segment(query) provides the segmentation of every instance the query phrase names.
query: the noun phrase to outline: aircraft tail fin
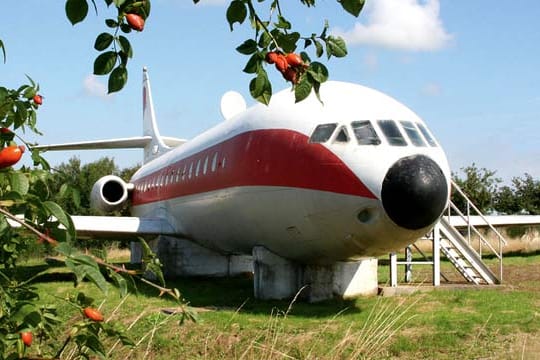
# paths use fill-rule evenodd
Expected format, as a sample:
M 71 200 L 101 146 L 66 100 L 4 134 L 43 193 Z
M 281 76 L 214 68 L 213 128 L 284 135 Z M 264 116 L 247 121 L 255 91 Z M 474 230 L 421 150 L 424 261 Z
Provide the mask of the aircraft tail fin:
M 144 156 L 143 163 L 146 163 L 160 156 L 173 148 L 181 145 L 187 141 L 187 140 L 170 137 L 162 137 L 159 132 L 157 125 L 152 98 L 149 78 L 146 66 L 143 70 L 143 134 L 139 137 L 110 139 L 47 145 L 38 145 L 34 147 L 45 151 L 64 150 L 84 150 L 107 149 L 136 148 L 142 148 L 144 151 Z
M 157 125 L 153 102 L 149 77 L 147 68 L 144 66 L 143 71 L 143 137 L 150 137 L 151 140 L 144 147 L 144 163 L 145 163 L 172 149 L 164 141 L 160 135 Z

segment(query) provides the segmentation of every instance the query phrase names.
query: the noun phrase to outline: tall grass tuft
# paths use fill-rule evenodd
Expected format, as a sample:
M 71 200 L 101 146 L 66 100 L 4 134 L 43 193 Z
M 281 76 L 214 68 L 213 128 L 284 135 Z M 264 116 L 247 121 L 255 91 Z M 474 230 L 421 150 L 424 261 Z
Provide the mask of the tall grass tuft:
M 223 348 L 224 339 L 231 336 L 232 329 L 228 326 L 217 336 L 212 337 L 210 332 L 206 338 L 204 359 L 217 359 L 215 358 L 244 360 L 259 359 L 276 360 L 283 359 L 370 359 L 383 354 L 386 347 L 399 330 L 416 315 L 409 315 L 411 308 L 415 306 L 422 297 L 409 295 L 399 299 L 397 305 L 395 299 L 391 299 L 379 297 L 371 309 L 367 318 L 362 324 L 352 323 L 344 326 L 340 316 L 349 309 L 344 309 L 328 320 L 315 328 L 296 333 L 297 329 L 288 328 L 287 320 L 298 297 L 294 297 L 285 311 L 274 308 L 261 329 L 255 334 L 251 333 L 252 339 L 238 339 L 232 344 L 227 342 L 227 348 Z M 218 356 L 215 350 L 221 347 Z

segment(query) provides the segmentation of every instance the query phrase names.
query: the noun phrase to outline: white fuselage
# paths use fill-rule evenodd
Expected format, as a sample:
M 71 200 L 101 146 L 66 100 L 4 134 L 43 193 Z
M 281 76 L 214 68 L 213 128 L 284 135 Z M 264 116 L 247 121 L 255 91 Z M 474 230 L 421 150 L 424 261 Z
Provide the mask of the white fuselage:
M 164 217 L 184 237 L 209 248 L 225 253 L 250 254 L 254 246 L 264 246 L 280 256 L 306 263 L 327 263 L 383 254 L 411 243 L 428 231 L 437 219 L 419 228 L 409 229 L 398 225 L 389 217 L 381 200 L 382 187 L 390 168 L 401 159 L 421 155 L 433 160 L 441 168 L 449 194 L 449 167 L 442 148 L 418 129 L 425 123 L 408 108 L 382 93 L 358 85 L 328 81 L 321 89 L 322 104 L 313 96 L 295 105 L 293 94 L 287 90 L 274 95 L 269 106 L 256 105 L 228 119 L 184 144 L 145 164 L 133 177 L 132 208 L 133 215 L 143 217 Z M 406 145 L 391 145 L 392 138 L 383 132 L 379 120 L 394 120 Z M 362 133 L 353 126 L 368 120 L 380 143 L 362 143 Z M 412 122 L 424 145 L 414 145 L 401 121 Z M 312 135 L 320 124 L 329 124 L 334 128 L 329 138 L 316 140 Z

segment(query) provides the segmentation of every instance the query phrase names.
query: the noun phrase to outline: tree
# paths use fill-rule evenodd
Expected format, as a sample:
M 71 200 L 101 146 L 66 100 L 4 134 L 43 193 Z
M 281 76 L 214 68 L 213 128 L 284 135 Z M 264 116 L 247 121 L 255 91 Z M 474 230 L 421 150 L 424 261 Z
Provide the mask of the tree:
M 521 206 L 514 189 L 508 186 L 502 186 L 497 193 L 495 197 L 494 204 L 495 209 L 498 213 L 507 214 L 515 214 L 521 212 Z
M 528 214 L 533 215 L 540 215 L 540 180 L 534 180 L 531 174 L 525 173 L 523 177 L 516 177 L 511 180 L 515 189 L 515 197 L 520 210 L 517 211 L 522 211 Z
M 62 163 L 55 168 L 51 180 L 51 187 L 55 195 L 55 201 L 68 213 L 72 215 L 99 215 L 90 208 L 90 194 L 94 184 L 99 179 L 104 176 L 112 174 L 118 176 L 128 182 L 133 175 L 140 167 L 138 164 L 124 169 L 119 169 L 113 158 L 103 157 L 93 162 L 82 165 L 80 159 L 75 156 L 69 159 L 67 163 Z M 116 215 L 129 215 L 126 209 L 117 213 Z
M 485 168 L 478 169 L 474 163 L 471 165 L 460 169 L 465 175 L 464 179 L 459 178 L 458 174 L 454 173 L 452 175 L 454 182 L 458 185 L 477 208 L 483 213 L 491 211 L 494 209 L 493 204 L 495 196 L 497 192 L 497 184 L 501 182 L 501 179 L 495 177 L 496 171 L 492 171 Z M 466 214 L 467 205 L 463 199 L 453 193 L 452 196 L 452 200 L 457 207 L 464 213 Z
M 53 330 L 61 326 L 53 305 L 45 307 L 39 304 L 39 295 L 31 285 L 34 278 L 16 278 L 6 271 L 7 267 L 16 267 L 17 252 L 21 244 L 8 220 L 17 223 L 36 237 L 37 241 L 51 247 L 59 255 L 63 256 L 66 266 L 73 272 L 77 283 L 87 279 L 104 292 L 108 287 L 103 271 L 123 295 L 129 290 L 134 276 L 148 283 L 141 275 L 148 271 L 155 273 L 159 284 L 150 283 L 162 294 L 169 294 L 183 306 L 179 290 L 165 288 L 158 260 L 143 241 L 143 269 L 133 271 L 107 263 L 104 259 L 88 254 L 82 254 L 68 244 L 76 237 L 73 224 L 66 210 L 53 200 L 56 194 L 69 193 L 75 203 L 83 201 L 80 191 L 78 200 L 73 181 L 67 174 L 78 175 L 75 168 L 81 164 L 75 160 L 65 168 L 66 174 L 58 191 L 52 188 L 50 166 L 37 149 L 33 149 L 18 135 L 28 129 L 38 134 L 37 113 L 43 102 L 37 83 L 28 77 L 28 82 L 15 90 L 0 86 L 0 239 L 3 251 L 0 270 L 0 358 L 13 359 L 26 357 L 33 335 L 45 343 L 55 335 Z M 292 23 L 287 20 L 279 0 L 231 0 L 225 15 L 231 29 L 248 19 L 254 30 L 253 37 L 243 42 L 236 50 L 250 57 L 243 71 L 255 75 L 249 86 L 251 95 L 261 103 L 268 103 L 273 92 L 264 65 L 275 62 L 276 67 L 293 86 L 297 102 L 301 101 L 313 91 L 318 95 L 319 87 L 328 77 L 328 71 L 324 65 L 309 58 L 307 52 L 297 53 L 298 42 L 303 41 L 304 48 L 314 49 L 316 57 L 342 57 L 348 54 L 343 40 L 327 34 L 328 24 L 325 23 L 319 35 L 302 36 L 293 30 Z M 108 75 L 108 92 L 120 91 L 128 80 L 127 64 L 134 53 L 127 36 L 132 31 L 142 31 L 151 9 L 150 0 L 103 0 L 107 8 L 117 11 L 115 15 L 104 20 L 107 30 L 96 37 L 94 48 L 100 52 L 94 62 L 94 75 Z M 82 320 L 72 327 L 59 349 L 40 347 L 31 349 L 33 359 L 60 358 L 68 343 L 75 343 L 78 357 L 85 358 L 96 356 L 105 357 L 101 340 L 104 335 L 118 338 L 125 344 L 129 344 L 128 338 L 111 324 L 101 321 L 104 317 L 92 307 L 93 300 L 80 293 L 69 300 Z M 66 15 L 73 25 L 85 20 L 91 4 L 98 13 L 97 0 L 66 0 Z M 364 0 L 336 0 L 345 11 L 358 16 L 363 6 Z M 26 148 L 30 148 L 35 167 L 16 170 L 12 167 L 18 162 Z M 260 8 L 267 5 L 270 16 L 264 20 L 260 15 Z M 306 7 L 313 7 L 317 0 L 298 0 Z M 6 61 L 6 48 L 0 38 L 1 57 Z M 97 168 L 89 166 L 86 176 L 93 176 Z M 185 310 L 182 314 L 191 318 L 193 314 Z M 22 214 L 23 218 L 13 215 Z

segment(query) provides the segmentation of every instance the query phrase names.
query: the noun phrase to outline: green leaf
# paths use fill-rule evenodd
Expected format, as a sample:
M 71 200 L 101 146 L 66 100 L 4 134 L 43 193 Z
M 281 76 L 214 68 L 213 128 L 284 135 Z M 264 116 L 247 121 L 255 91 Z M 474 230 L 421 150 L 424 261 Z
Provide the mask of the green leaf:
M 326 67 L 326 66 L 321 63 L 317 62 L 312 62 L 307 70 L 308 74 L 317 82 L 321 83 L 325 82 L 328 78 L 328 71 Z
M 253 98 L 262 103 L 268 105 L 270 101 L 272 94 L 272 89 L 271 84 L 269 80 L 265 71 L 261 70 L 258 74 L 256 78 L 251 81 L 249 86 L 250 92 Z
M 285 53 L 290 53 L 295 51 L 297 47 L 297 43 L 301 36 L 299 32 L 292 32 L 294 33 L 286 34 L 281 34 L 277 37 L 277 41 Z
M 286 30 L 290 30 L 292 27 L 290 22 L 286 20 L 283 16 L 279 15 L 278 16 L 278 23 L 275 24 L 276 27 L 279 28 Z
M 108 287 L 107 282 L 103 275 L 102 274 L 99 269 L 97 269 L 94 267 L 86 265 L 81 265 L 78 267 L 84 269 L 85 275 L 86 278 L 90 281 L 94 283 L 103 293 L 107 293 L 108 291 Z
M 257 73 L 261 67 L 261 62 L 262 60 L 258 53 L 254 53 L 250 58 L 246 64 L 243 70 L 243 72 L 250 74 L 253 73 Z
M 320 41 L 315 40 L 316 54 L 316 56 L 320 58 L 323 55 L 324 51 L 323 45 L 322 45 Z
M 0 38 L 0 48 L 2 51 L 4 62 L 5 64 L 6 60 L 6 53 L 4 44 Z
M 102 34 L 98 35 L 95 41 L 94 48 L 98 51 L 102 51 L 108 48 L 111 44 L 114 39 L 114 38 L 111 34 L 107 33 L 100 33 Z
M 94 75 L 106 75 L 112 71 L 116 62 L 117 57 L 117 53 L 113 51 L 109 51 L 99 55 L 94 62 Z
M 121 65 L 114 69 L 111 73 L 109 77 L 108 84 L 108 92 L 109 94 L 121 90 L 125 85 L 127 81 L 128 77 L 127 69 L 123 66 Z
M 346 11 L 356 17 L 358 17 L 365 3 L 365 0 L 338 0 L 338 1 Z
M 66 15 L 71 23 L 74 25 L 82 21 L 86 18 L 88 11 L 88 4 L 86 0 L 67 0 L 66 2 L 65 9 Z
M 258 44 L 259 47 L 264 48 L 268 47 L 272 42 L 272 39 L 270 35 L 265 31 L 263 31 L 259 39 Z
M 113 19 L 106 19 L 105 22 L 107 27 L 112 28 L 117 28 L 119 26 L 118 22 Z
M 109 269 L 109 273 L 108 274 L 118 288 L 120 293 L 120 296 L 123 297 L 128 294 L 128 285 L 126 279 L 121 275 L 111 269 Z
M 10 172 L 9 175 L 9 179 L 12 192 L 13 191 L 23 196 L 27 194 L 29 189 L 29 181 L 27 177 L 21 172 L 16 171 L 14 172 Z
M 256 52 L 257 50 L 257 43 L 254 39 L 251 39 L 247 40 L 235 49 L 240 53 L 246 55 L 250 55 Z
M 305 99 L 310 95 L 313 85 L 310 80 L 308 76 L 303 76 L 300 80 L 295 86 L 295 102 L 297 103 Z
M 68 229 L 72 226 L 72 222 L 70 221 L 69 217 L 59 205 L 54 202 L 50 201 L 45 201 L 42 206 L 46 209 L 47 213 L 55 218 L 63 225 Z
M 340 58 L 338 57 L 343 57 L 347 55 L 347 49 L 345 41 L 340 37 L 336 37 L 330 36 L 327 39 L 327 54 L 329 58 L 333 55 L 334 56 Z
M 132 46 L 127 38 L 121 35 L 118 38 L 118 42 L 122 51 L 128 56 L 126 57 L 132 58 L 133 54 Z
M 242 1 L 238 0 L 233 0 L 227 9 L 226 14 L 226 18 L 229 24 L 231 32 L 233 28 L 234 23 L 238 23 L 242 24 L 245 20 L 247 16 L 247 6 Z
M 81 202 L 80 191 L 76 188 L 71 188 L 72 195 L 72 199 L 74 204 L 76 208 L 80 208 L 81 204 Z
M 67 257 L 70 257 L 76 250 L 70 244 L 63 242 L 61 243 L 59 243 L 55 248 L 55 249 L 58 253 Z

